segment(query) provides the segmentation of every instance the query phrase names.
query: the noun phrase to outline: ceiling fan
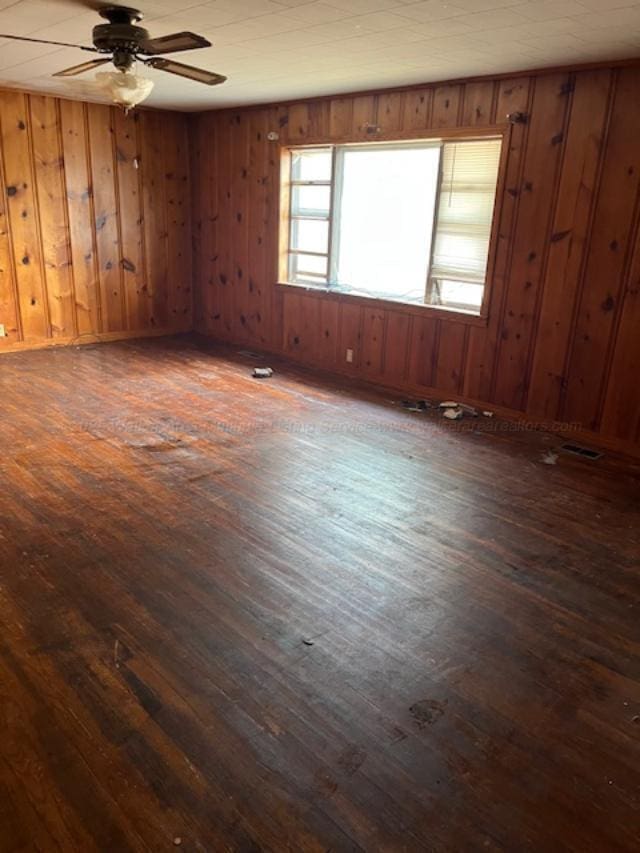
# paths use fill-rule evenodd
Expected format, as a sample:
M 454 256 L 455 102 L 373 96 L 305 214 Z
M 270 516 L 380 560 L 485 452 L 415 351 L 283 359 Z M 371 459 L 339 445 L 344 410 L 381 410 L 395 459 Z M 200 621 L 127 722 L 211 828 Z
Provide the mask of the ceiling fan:
M 96 75 L 96 80 L 108 89 L 114 101 L 128 110 L 139 103 L 150 94 L 154 82 L 138 76 L 134 72 L 136 61 L 153 68 L 175 74 L 211 86 L 223 83 L 228 79 L 222 75 L 165 58 L 163 54 L 209 47 L 211 43 L 206 38 L 190 32 L 181 32 L 151 39 L 149 32 L 138 24 L 143 18 L 143 14 L 137 9 L 121 6 L 109 5 L 99 9 L 99 15 L 109 23 L 94 26 L 92 35 L 93 47 L 5 34 L 0 34 L 0 38 L 67 47 L 75 47 L 81 50 L 105 55 L 55 73 L 54 77 L 71 77 L 112 62 L 118 72 Z

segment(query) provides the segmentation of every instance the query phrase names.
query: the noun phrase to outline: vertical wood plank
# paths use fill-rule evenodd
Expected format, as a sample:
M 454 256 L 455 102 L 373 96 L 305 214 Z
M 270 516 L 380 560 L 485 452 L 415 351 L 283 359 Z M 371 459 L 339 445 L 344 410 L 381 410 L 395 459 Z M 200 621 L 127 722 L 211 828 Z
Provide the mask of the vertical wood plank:
M 289 110 L 288 140 L 291 145 L 301 142 L 309 136 L 309 105 L 304 103 L 299 104 L 292 104 Z
M 58 102 L 52 98 L 32 95 L 30 99 L 30 121 L 33 143 L 35 176 L 38 189 L 38 202 L 48 308 L 52 337 L 76 337 L 75 302 L 71 269 L 71 261 L 65 201 L 64 170 L 61 145 Z
M 321 362 L 324 367 L 335 367 L 338 362 L 339 305 L 334 299 L 322 299 L 320 302 L 320 350 Z
M 139 113 L 140 149 L 140 161 L 139 165 L 142 175 L 143 197 L 145 262 L 147 274 L 147 290 L 150 301 L 149 323 L 151 327 L 164 328 L 168 326 L 169 303 L 167 207 L 165 177 L 163 167 L 163 147 L 164 141 L 163 118 L 161 114 L 149 111 Z
M 438 321 L 431 317 L 419 318 L 414 316 L 411 328 L 411 336 L 409 353 L 408 376 L 410 385 L 433 387 L 435 376 L 435 365 L 437 349 L 438 327 Z
M 636 233 L 634 256 L 625 285 L 620 322 L 618 327 L 604 405 L 600 429 L 603 434 L 615 437 L 627 442 L 640 442 L 640 383 L 637 378 L 640 374 L 640 345 L 639 341 L 640 319 L 640 227 Z
M 364 372 L 372 376 L 380 376 L 383 371 L 383 358 L 385 343 L 385 329 L 387 312 L 383 310 L 373 309 L 366 307 L 363 312 L 362 351 L 362 367 Z
M 414 89 L 407 92 L 405 98 L 405 105 L 403 121 L 403 130 L 408 132 L 414 130 L 426 129 L 432 126 L 433 88 L 426 88 L 424 89 Z
M 189 116 L 188 123 L 190 174 L 198 177 L 191 185 L 191 235 L 192 257 L 193 305 L 193 326 L 196 331 L 203 332 L 207 330 L 204 321 L 206 314 L 203 296 L 205 289 L 202 272 L 203 264 L 203 216 L 207 193 L 208 170 L 205 166 L 202 147 L 202 125 L 205 118 L 204 114 L 200 113 Z
M 388 311 L 387 315 L 385 345 L 384 350 L 384 365 L 383 369 L 385 380 L 388 384 L 400 387 L 406 381 L 408 361 L 408 351 L 410 339 L 410 331 L 412 318 L 408 315 L 393 311 Z
M 219 277 L 220 273 L 219 259 L 221 250 L 219 246 L 222 224 L 220 213 L 219 181 L 217 168 L 221 145 L 220 130 L 220 123 L 213 114 L 202 116 L 199 126 L 200 137 L 199 144 L 202 170 L 200 174 L 199 185 L 203 194 L 201 214 L 202 222 L 202 250 L 200 279 L 202 290 L 201 295 L 204 313 L 205 329 L 216 337 L 226 338 L 222 304 L 222 288 Z
M 248 223 L 249 213 L 248 209 L 249 189 L 249 113 L 241 112 L 236 114 L 234 121 L 234 142 L 231 157 L 231 241 L 233 255 L 231 270 L 231 280 L 234 296 L 233 327 L 235 331 L 234 339 L 245 342 L 251 337 L 248 327 L 249 311 L 248 240 L 249 234 Z
M 377 98 L 373 95 L 364 95 L 353 98 L 352 120 L 351 135 L 356 139 L 372 139 L 376 137 L 377 115 Z
M 94 220 L 88 158 L 86 106 L 80 103 L 71 101 L 61 101 L 60 105 L 67 202 L 67 211 L 70 233 L 70 243 L 75 293 L 75 306 L 78 335 L 98 334 L 101 330 L 99 280 L 96 266 Z
M 459 394 L 462 387 L 466 350 L 468 327 L 460 323 L 440 321 L 440 331 L 438 335 L 438 339 L 433 382 L 434 386 L 445 393 Z
M 217 121 L 216 132 L 219 143 L 216 147 L 216 191 L 217 195 L 216 228 L 217 245 L 215 246 L 217 279 L 216 286 L 219 290 L 220 297 L 219 304 L 220 323 L 218 327 L 222 339 L 231 339 L 237 332 L 234 326 L 234 316 L 233 264 L 231 235 L 234 211 L 233 210 L 231 190 L 232 156 L 234 122 L 232 117 L 224 113 Z
M 268 212 L 269 196 L 271 192 L 277 192 L 277 187 L 271 188 L 269 180 L 269 144 L 267 137 L 269 130 L 268 113 L 264 110 L 255 110 L 249 116 L 249 187 L 248 258 L 247 285 L 248 289 L 247 312 L 247 322 L 250 339 L 260 346 L 269 346 L 270 302 L 268 298 L 269 285 L 267 264 L 268 252 Z
M 2 146 L 0 145 L 0 290 L 0 322 L 5 325 L 6 337 L 0 339 L 0 350 L 22 339 L 18 306 L 17 286 L 7 207 L 8 203 L 7 184 L 4 172 L 3 156 L 1 156 Z
M 126 328 L 121 271 L 115 181 L 112 109 L 91 103 L 88 107 L 88 119 L 92 184 L 94 204 L 94 223 L 99 277 L 100 281 L 102 326 L 104 331 L 116 331 Z
M 266 162 L 267 172 L 267 192 L 265 224 L 268 237 L 266 258 L 267 270 L 267 279 L 262 298 L 268 305 L 268 310 L 271 321 L 269 325 L 269 338 L 273 347 L 280 347 L 283 336 L 282 313 L 282 290 L 273 286 L 279 277 L 280 244 L 279 235 L 281 216 L 281 195 L 280 190 L 283 177 L 281 174 L 282 160 L 280 149 L 277 143 L 267 142 Z M 271 107 L 266 110 L 266 119 L 269 129 L 277 127 L 279 120 L 279 107 Z M 329 107 L 326 103 L 326 125 L 325 132 L 328 137 Z
M 24 340 L 30 343 L 50 338 L 50 330 L 38 224 L 37 197 L 31 159 L 31 143 L 28 126 L 29 114 L 27 96 L 14 92 L 0 92 L 0 116 L 8 213 L 21 321 Z
M 464 93 L 460 125 L 471 127 L 479 127 L 494 124 L 494 101 L 496 86 L 494 81 L 478 81 L 480 82 L 467 83 L 464 87 Z
M 305 103 L 298 103 L 290 106 L 288 112 L 289 116 L 288 121 L 288 142 L 294 145 L 303 141 L 309 136 L 310 123 L 309 114 L 309 105 Z
M 349 372 L 355 372 L 360 368 L 362 361 L 362 334 L 363 310 L 361 306 L 349 303 L 344 303 L 340 305 L 339 326 L 338 366 Z M 346 362 L 346 349 L 351 349 L 353 353 L 353 363 Z
M 320 302 L 313 297 L 292 290 L 284 295 L 283 305 L 284 347 L 285 351 L 293 357 L 303 360 L 314 360 L 319 357 L 320 349 L 319 345 L 320 337 Z
M 335 98 L 330 101 L 329 110 L 329 134 L 332 139 L 347 139 L 353 123 L 352 115 L 353 103 L 353 98 Z
M 327 101 L 317 101 L 308 105 L 308 135 L 314 139 L 327 137 L 329 133 L 329 110 L 330 106 Z
M 380 127 L 382 133 L 392 133 L 400 130 L 403 124 L 404 106 L 404 93 L 398 92 L 379 94 L 378 99 L 377 122 Z
M 462 86 L 455 84 L 435 87 L 433 98 L 432 127 L 437 128 L 454 127 L 458 125 L 460 108 L 462 97 Z
M 185 119 L 178 114 L 173 114 L 165 118 L 164 171 L 166 191 L 167 220 L 168 284 L 168 325 L 179 330 L 190 329 L 192 310 L 191 282 L 192 270 L 190 236 L 191 226 L 190 211 L 188 143 Z
M 147 293 L 144 259 L 143 232 L 143 214 L 140 195 L 139 178 L 140 154 L 138 150 L 137 128 L 139 114 L 125 116 L 124 112 L 117 110 L 114 116 L 114 125 L 116 152 L 116 173 L 118 189 L 121 240 L 120 265 L 122 273 L 125 303 L 126 327 L 130 330 L 142 330 L 149 327 L 150 304 Z

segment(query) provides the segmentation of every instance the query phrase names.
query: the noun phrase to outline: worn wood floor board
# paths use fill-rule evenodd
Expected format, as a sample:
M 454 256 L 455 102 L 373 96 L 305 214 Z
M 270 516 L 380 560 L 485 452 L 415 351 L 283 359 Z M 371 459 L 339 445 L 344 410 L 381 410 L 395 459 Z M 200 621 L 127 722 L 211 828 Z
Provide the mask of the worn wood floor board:
M 636 609 L 640 587 L 639 465 L 612 455 L 592 463 L 561 453 L 552 467 L 540 460 L 561 438 L 506 427 L 494 419 L 445 425 L 436 415 L 410 415 L 385 394 L 347 381 L 337 382 L 276 361 L 274 378 L 262 383 L 249 377 L 256 360 L 188 336 L 4 355 L 1 366 L 0 551 L 0 717 L 5 734 L 0 751 L 0 850 L 158 850 L 219 851 L 594 851 L 636 851 L 640 842 L 637 799 L 640 782 L 640 634 Z

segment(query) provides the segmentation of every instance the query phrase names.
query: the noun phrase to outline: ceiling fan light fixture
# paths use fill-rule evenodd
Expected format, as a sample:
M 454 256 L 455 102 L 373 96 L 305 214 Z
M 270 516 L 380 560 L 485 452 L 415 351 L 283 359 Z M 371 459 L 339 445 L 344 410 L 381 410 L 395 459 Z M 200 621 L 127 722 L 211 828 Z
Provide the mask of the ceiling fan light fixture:
M 154 87 L 154 81 L 138 75 L 132 71 L 116 71 L 114 72 L 100 72 L 95 75 L 95 80 L 102 89 L 107 92 L 113 103 L 121 107 L 127 112 L 143 102 L 151 93 Z
M 142 11 L 129 7 L 97 4 L 92 0 L 88 3 L 109 23 L 96 25 L 92 32 L 92 46 L 88 46 L 16 35 L 0 34 L 0 39 L 14 39 L 18 41 L 64 47 L 73 47 L 98 55 L 94 59 L 64 69 L 52 75 L 58 78 L 67 78 L 83 74 L 105 64 L 112 63 L 118 71 L 96 74 L 95 81 L 102 90 L 109 95 L 113 103 L 119 105 L 127 112 L 145 100 L 153 90 L 154 82 L 135 74 L 136 61 L 142 62 L 146 66 L 212 87 L 224 83 L 227 78 L 223 75 L 166 58 L 166 54 L 212 47 L 211 42 L 203 36 L 187 31 L 183 31 L 152 38 L 146 29 L 137 25 L 143 18 Z M 88 0 L 81 0 L 86 6 Z

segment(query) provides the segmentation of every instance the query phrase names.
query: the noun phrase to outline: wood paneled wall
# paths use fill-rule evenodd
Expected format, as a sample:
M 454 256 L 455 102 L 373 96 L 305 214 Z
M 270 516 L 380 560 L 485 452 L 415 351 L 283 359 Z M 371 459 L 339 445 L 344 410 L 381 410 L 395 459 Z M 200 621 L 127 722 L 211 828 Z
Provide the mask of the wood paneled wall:
M 191 241 L 188 122 L 183 114 L 140 111 L 128 117 L 115 108 L 8 91 L 0 92 L 0 319 L 8 335 L 0 338 L 0 350 L 163 331 L 190 330 L 192 323 Z
M 575 422 L 604 441 L 631 448 L 640 440 L 640 275 L 639 201 L 640 175 L 640 68 L 632 67 L 546 74 L 313 101 L 289 105 L 202 114 L 192 118 L 192 169 L 194 173 L 195 278 L 199 329 L 217 338 L 284 353 L 308 364 L 357 375 L 407 392 L 462 397 L 539 421 Z M 312 141 L 348 141 L 371 138 L 368 125 L 379 125 L 382 137 L 441 128 L 490 126 L 519 110 L 528 114 L 528 123 L 513 126 L 506 169 L 495 277 L 491 286 L 488 322 L 473 322 L 395 305 L 277 286 L 279 145 Z M 354 364 L 345 363 L 345 348 L 354 349 Z M 267 140 L 270 130 L 279 133 L 279 143 Z

